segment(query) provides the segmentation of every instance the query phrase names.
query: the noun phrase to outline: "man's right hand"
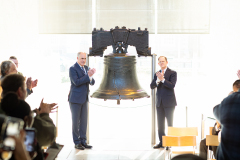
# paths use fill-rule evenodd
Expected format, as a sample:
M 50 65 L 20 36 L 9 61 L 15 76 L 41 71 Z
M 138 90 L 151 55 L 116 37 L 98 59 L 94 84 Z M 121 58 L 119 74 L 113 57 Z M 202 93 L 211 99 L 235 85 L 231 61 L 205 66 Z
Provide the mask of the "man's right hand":
M 90 69 L 88 71 L 88 76 L 91 77 L 93 76 L 94 73 L 95 75 L 96 69 L 94 68 Z
M 157 73 L 156 71 L 156 75 L 161 82 L 164 78 L 164 74 L 158 71 Z

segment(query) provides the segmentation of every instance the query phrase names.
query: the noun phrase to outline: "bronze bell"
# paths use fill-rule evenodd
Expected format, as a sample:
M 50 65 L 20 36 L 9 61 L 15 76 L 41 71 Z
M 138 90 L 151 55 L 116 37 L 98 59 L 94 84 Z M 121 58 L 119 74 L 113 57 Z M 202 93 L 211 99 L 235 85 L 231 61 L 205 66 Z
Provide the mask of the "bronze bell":
M 113 53 L 109 55 L 104 55 L 104 72 L 102 81 L 100 86 L 97 91 L 93 93 L 91 97 L 96 98 L 107 100 L 108 99 L 116 99 L 119 105 L 121 99 L 137 99 L 145 97 L 150 97 L 140 86 L 137 78 L 136 71 L 136 60 L 135 56 L 126 55 L 128 46 L 135 46 L 138 56 L 151 56 L 151 48 L 148 47 L 148 34 L 149 34 L 147 30 L 141 30 L 139 26 L 138 30 L 132 29 L 126 29 L 126 27 L 119 28 L 117 25 L 115 28 L 108 31 L 102 29 L 98 30 L 94 29 L 92 33 L 92 47 L 89 51 L 89 56 L 103 56 L 104 51 L 110 44 L 113 48 Z
M 117 100 L 117 104 L 120 104 L 120 100 L 123 99 L 132 99 L 132 100 L 145 97 L 150 97 L 141 87 L 139 84 L 136 73 L 136 60 L 135 56 L 131 55 L 121 54 L 112 54 L 108 55 L 104 55 L 104 69 L 103 78 L 99 88 L 90 96 L 92 97 L 106 100 L 111 99 L 111 100 L 115 99 Z

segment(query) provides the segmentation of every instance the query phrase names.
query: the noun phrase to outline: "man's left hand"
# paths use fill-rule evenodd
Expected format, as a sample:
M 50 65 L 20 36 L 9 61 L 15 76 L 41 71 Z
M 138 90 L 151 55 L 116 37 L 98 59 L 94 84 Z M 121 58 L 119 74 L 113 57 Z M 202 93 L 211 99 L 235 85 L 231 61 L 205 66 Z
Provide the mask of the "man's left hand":
M 32 88 L 36 87 L 38 82 L 37 78 L 36 80 L 32 81 Z
M 95 68 L 94 68 L 90 69 L 88 71 L 89 78 L 90 77 L 94 76 L 92 75 L 95 74 L 96 70 Z

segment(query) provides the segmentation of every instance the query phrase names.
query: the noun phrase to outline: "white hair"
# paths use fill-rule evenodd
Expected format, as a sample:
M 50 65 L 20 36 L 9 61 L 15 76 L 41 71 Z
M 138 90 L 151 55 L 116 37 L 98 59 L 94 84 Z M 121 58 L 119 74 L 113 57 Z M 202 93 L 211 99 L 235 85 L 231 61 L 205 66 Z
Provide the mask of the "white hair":
M 77 55 L 78 58 L 80 54 L 85 53 L 86 55 L 86 52 L 78 52 Z
M 0 68 L 1 66 L 1 72 L 2 78 L 4 76 L 9 72 L 11 65 L 15 65 L 13 61 L 11 60 L 7 60 L 2 62 Z

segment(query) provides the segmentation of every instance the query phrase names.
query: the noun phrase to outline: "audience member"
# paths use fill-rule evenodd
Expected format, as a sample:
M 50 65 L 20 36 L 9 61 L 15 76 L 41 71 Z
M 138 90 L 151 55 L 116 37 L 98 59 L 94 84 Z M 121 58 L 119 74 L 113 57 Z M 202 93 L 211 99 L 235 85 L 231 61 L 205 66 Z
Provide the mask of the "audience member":
M 204 160 L 204 159 L 198 156 L 191 154 L 181 154 L 183 155 L 174 156 L 176 157 L 172 158 L 172 160 Z
M 207 159 L 207 153 L 206 138 L 205 138 L 201 140 L 200 145 L 200 152 L 199 156 L 205 159 Z M 212 130 L 212 134 L 214 135 L 218 135 L 220 134 L 221 126 L 219 122 L 217 120 Z M 230 92 L 229 95 L 235 92 L 237 92 L 240 88 L 240 80 L 236 80 L 233 84 L 233 91 Z M 217 146 L 209 146 L 209 149 L 213 151 L 215 158 L 216 156 L 216 154 Z
M 1 104 L 2 110 L 7 114 L 5 115 L 9 116 L 22 119 L 24 122 L 24 129 L 27 128 L 31 128 L 32 126 L 33 118 L 31 112 L 32 114 L 30 107 L 24 100 L 20 100 L 15 92 L 7 92 L 9 93 L 5 94 L 2 100 Z M 35 144 L 34 142 L 34 151 L 29 153 L 31 157 L 36 157 L 33 159 L 38 160 L 44 160 L 43 153 L 41 150 L 41 148 L 37 142 L 37 140 Z M 12 157 L 11 159 L 13 159 Z
M 240 159 L 240 153 L 239 155 L 240 145 L 240 129 L 236 126 L 239 126 L 240 122 L 240 106 L 239 108 L 240 100 L 240 90 L 237 90 L 239 91 L 233 93 L 224 99 L 221 103 L 221 104 L 214 107 L 213 112 L 217 120 L 221 125 L 221 142 L 218 147 L 217 156 L 217 160 L 235 160 Z M 238 82 L 237 85 L 240 89 L 240 86 Z
M 15 64 L 12 62 L 14 61 L 8 60 L 4 61 L 1 63 L 1 81 L 6 75 L 11 74 L 17 73 L 17 68 Z
M 206 138 L 205 138 L 201 140 L 200 145 L 200 149 L 199 156 L 203 158 L 203 159 L 207 159 L 207 152 L 208 148 L 206 144 Z M 217 121 L 212 129 L 212 135 L 218 135 L 218 134 L 220 131 L 221 126 L 220 125 Z M 217 146 L 209 146 L 209 150 L 212 150 L 214 154 L 215 158 L 216 156 L 216 154 Z
M 24 143 L 25 137 L 25 131 L 23 130 L 21 130 L 19 136 L 17 137 L 14 136 L 12 137 L 15 141 L 15 149 L 13 153 L 15 160 L 31 160 L 31 158 L 29 154 L 26 149 L 26 147 Z
M 240 80 L 236 80 L 233 84 L 233 91 L 230 92 L 229 95 L 233 93 L 238 91 L 240 88 Z
M 1 103 L 2 95 L 1 97 L 2 93 L 1 80 L 0 81 L 0 101 Z
M 19 65 L 18 60 L 15 56 L 12 56 L 8 59 L 12 61 L 13 61 L 17 68 L 18 68 L 18 63 Z M 18 71 L 17 73 L 23 76 L 23 74 L 22 73 Z
M 43 103 L 42 99 L 39 109 L 35 109 L 35 110 L 37 114 L 34 118 L 33 129 L 34 127 L 37 131 L 37 139 L 41 147 L 42 146 L 47 146 L 51 144 L 55 139 L 56 135 L 56 128 L 52 120 L 49 116 L 49 113 L 53 110 L 56 105 L 55 103 L 49 104 Z M 23 76 L 16 74 L 10 74 L 12 75 L 7 75 L 2 81 L 2 87 L 3 91 L 2 94 L 3 98 L 8 92 L 15 92 L 20 100 L 25 100 L 26 97 L 25 80 Z M 0 109 L 1 107 L 1 102 L 0 104 Z
M 8 60 L 4 61 L 1 64 L 1 76 L 0 81 L 2 81 L 5 76 L 10 74 L 14 74 L 17 73 L 17 68 L 15 64 L 12 62 L 14 61 Z M 32 77 L 28 78 L 26 83 L 27 85 L 26 89 L 27 91 L 27 96 L 31 94 L 33 92 L 32 89 L 33 88 L 37 86 L 37 81 L 35 81 L 33 82 L 31 78 Z
M 32 78 L 30 76 L 27 80 L 27 96 L 31 94 L 32 92 L 33 94 L 32 88 L 36 87 L 38 82 L 38 80 L 37 79 L 33 81 L 32 82 Z M 13 61 L 17 68 L 18 68 L 19 63 L 17 58 L 14 56 L 12 56 L 8 59 L 12 61 Z M 17 73 L 23 76 L 23 74 L 22 73 L 18 71 Z

